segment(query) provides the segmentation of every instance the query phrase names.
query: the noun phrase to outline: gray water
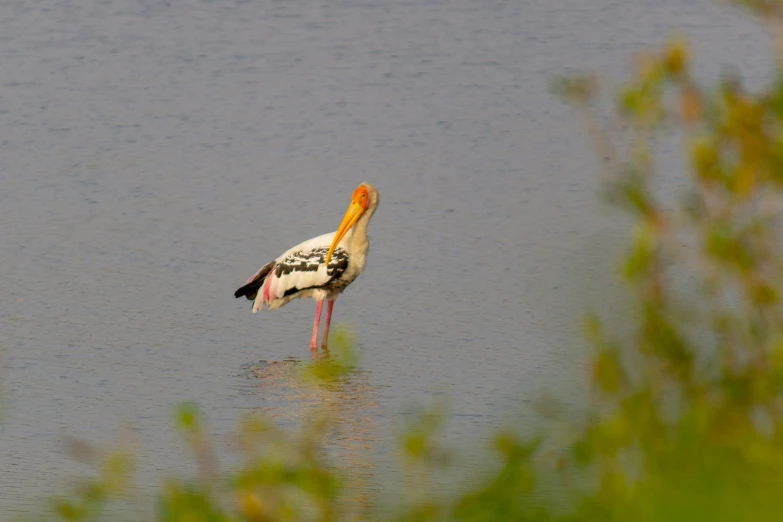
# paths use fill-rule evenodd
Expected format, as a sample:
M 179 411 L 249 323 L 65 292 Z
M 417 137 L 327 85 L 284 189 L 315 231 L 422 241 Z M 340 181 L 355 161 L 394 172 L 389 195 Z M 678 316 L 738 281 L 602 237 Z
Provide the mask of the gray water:
M 382 492 L 402 481 L 395 465 L 394 437 L 412 406 L 447 397 L 453 415 L 445 438 L 466 455 L 479 454 L 493 427 L 508 424 L 533 429 L 538 421 L 531 405 L 544 393 L 578 406 L 584 393 L 586 352 L 578 324 L 587 309 L 612 312 L 623 300 L 611 274 L 626 226 L 596 199 L 597 166 L 569 110 L 546 90 L 552 76 L 592 68 L 614 79 L 626 68 L 629 53 L 659 43 L 676 30 L 687 31 L 695 43 L 700 73 L 714 78 L 726 62 L 758 81 L 771 61 L 764 35 L 739 14 L 706 1 L 580 0 L 476 1 L 314 1 L 6 0 L 0 4 L 0 203 L 3 336 L 0 340 L 3 417 L 0 435 L 0 513 L 6 518 L 40 505 L 39 499 L 66 487 L 70 477 L 90 472 L 63 450 L 63 440 L 73 436 L 108 447 L 132 434 L 141 462 L 142 484 L 193 470 L 170 422 L 172 406 L 187 399 L 200 403 L 218 445 L 225 448 L 240 416 L 262 410 L 291 428 L 310 410 L 346 403 L 341 435 L 328 444 L 364 477 L 369 492 Z M 301 388 L 292 377 L 298 361 L 307 361 L 314 301 L 296 301 L 277 311 L 251 315 L 247 301 L 235 301 L 231 292 L 259 267 L 294 244 L 337 227 L 355 186 L 366 179 L 380 189 L 382 203 L 370 226 L 371 249 L 367 272 L 336 302 L 334 322 L 352 328 L 362 355 L 361 370 L 340 393 Z

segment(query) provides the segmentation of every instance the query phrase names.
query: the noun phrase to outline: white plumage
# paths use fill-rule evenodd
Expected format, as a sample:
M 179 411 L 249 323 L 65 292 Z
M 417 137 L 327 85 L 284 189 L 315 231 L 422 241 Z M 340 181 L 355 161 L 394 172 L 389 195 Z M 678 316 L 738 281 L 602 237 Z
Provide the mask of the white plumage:
M 253 301 L 253 314 L 265 306 L 271 311 L 297 298 L 311 297 L 317 300 L 316 315 L 310 349 L 316 350 L 319 320 L 323 299 L 328 301 L 326 325 L 322 345 L 326 347 L 332 309 L 335 299 L 365 268 L 368 249 L 367 225 L 379 202 L 378 190 L 364 182 L 354 192 L 351 204 L 338 230 L 307 240 L 288 250 L 276 259 L 262 267 L 240 288 L 235 292 L 235 297 L 245 296 Z
M 353 234 L 351 230 L 338 245 L 329 268 L 325 262 L 325 258 L 336 232 L 327 233 L 303 242 L 287 251 L 275 260 L 275 267 L 293 267 L 290 271 L 280 270 L 280 276 L 274 268 L 267 277 L 262 291 L 256 296 L 253 306 L 254 314 L 266 304 L 269 310 L 273 310 L 296 298 L 314 297 L 318 300 L 325 299 L 329 293 L 321 287 L 325 286 L 335 277 L 341 275 L 344 271 L 344 267 L 340 268 L 334 260 L 339 259 L 344 260 L 347 255 L 344 244 L 351 239 Z M 315 270 L 300 269 L 302 267 L 309 268 L 316 266 Z M 285 295 L 292 290 L 298 290 L 296 293 Z M 269 292 L 264 291 L 269 284 Z

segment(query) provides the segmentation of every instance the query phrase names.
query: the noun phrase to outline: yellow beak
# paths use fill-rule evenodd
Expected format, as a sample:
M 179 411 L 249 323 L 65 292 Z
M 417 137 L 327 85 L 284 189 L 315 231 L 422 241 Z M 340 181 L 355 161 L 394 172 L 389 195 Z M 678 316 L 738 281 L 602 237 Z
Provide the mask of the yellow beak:
M 356 202 L 352 202 L 349 207 L 335 235 L 326 257 L 326 265 L 328 266 L 334 251 L 339 243 L 347 232 L 351 229 L 365 211 L 362 205 Z

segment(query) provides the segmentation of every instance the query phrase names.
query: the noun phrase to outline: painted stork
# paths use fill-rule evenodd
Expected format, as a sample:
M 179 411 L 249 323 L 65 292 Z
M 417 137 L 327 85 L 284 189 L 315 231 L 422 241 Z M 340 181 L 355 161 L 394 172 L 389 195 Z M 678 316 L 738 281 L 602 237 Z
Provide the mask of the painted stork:
M 351 203 L 337 231 L 325 234 L 308 240 L 290 249 L 260 269 L 241 287 L 234 294 L 236 298 L 244 296 L 253 302 L 252 312 L 257 313 L 265 304 L 269 310 L 277 309 L 293 299 L 311 297 L 316 300 L 316 310 L 310 350 L 316 353 L 320 318 L 324 299 L 328 303 L 322 346 L 326 348 L 333 307 L 336 299 L 365 269 L 369 243 L 367 229 L 369 222 L 379 203 L 379 191 L 369 183 L 361 183 L 354 192 Z

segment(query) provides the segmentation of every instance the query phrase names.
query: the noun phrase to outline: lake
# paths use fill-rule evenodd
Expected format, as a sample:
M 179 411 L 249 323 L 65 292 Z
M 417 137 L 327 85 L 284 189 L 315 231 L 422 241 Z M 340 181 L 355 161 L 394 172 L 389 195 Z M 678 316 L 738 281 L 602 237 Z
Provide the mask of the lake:
M 541 421 L 533 406 L 543 395 L 555 396 L 576 412 L 584 402 L 588 354 L 579 324 L 589 309 L 609 314 L 623 308 L 623 293 L 612 277 L 628 225 L 597 198 L 598 167 L 569 108 L 547 90 L 552 77 L 592 69 L 611 79 L 622 78 L 631 53 L 660 43 L 679 30 L 693 38 L 699 75 L 714 79 L 729 63 L 753 82 L 762 82 L 771 60 L 766 36 L 738 12 L 706 1 L 579 0 L 471 1 L 314 1 L 8 0 L 0 4 L 0 194 L 3 331 L 0 347 L 3 417 L 0 435 L 0 513 L 4 519 L 39 508 L 41 500 L 90 470 L 64 451 L 63 441 L 72 436 L 107 447 L 130 438 L 139 455 L 142 496 L 165 475 L 192 473 L 193 467 L 171 423 L 172 407 L 183 401 L 198 401 L 218 445 L 231 461 L 229 438 L 243 413 L 264 411 L 291 429 L 311 410 L 336 409 L 341 417 L 340 434 L 326 443 L 340 464 L 353 468 L 381 507 L 404 482 L 396 462 L 395 437 L 414 406 L 447 400 L 452 415 L 445 437 L 468 470 L 479 464 L 492 429 L 506 425 L 533 432 Z M 367 271 L 337 301 L 333 323 L 351 328 L 362 356 L 361 369 L 339 392 L 304 388 L 294 379 L 297 367 L 308 360 L 314 301 L 296 301 L 279 310 L 252 315 L 249 303 L 231 295 L 255 270 L 296 243 L 337 228 L 355 187 L 363 180 L 379 188 L 382 202 L 370 225 L 371 247 Z

